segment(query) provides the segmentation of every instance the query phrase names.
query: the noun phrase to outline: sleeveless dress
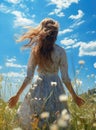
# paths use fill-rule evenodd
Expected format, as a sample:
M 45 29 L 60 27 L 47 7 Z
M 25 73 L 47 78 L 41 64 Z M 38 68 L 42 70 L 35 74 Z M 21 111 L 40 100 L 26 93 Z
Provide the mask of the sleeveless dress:
M 65 50 L 59 46 L 55 44 L 54 46 L 54 50 L 52 53 L 52 58 L 53 62 L 50 68 L 48 68 L 48 70 L 41 69 L 38 65 L 38 78 L 32 84 L 32 86 L 29 91 L 26 95 L 24 99 L 17 112 L 18 118 L 22 128 L 27 128 L 27 130 L 33 130 L 32 127 L 32 122 L 34 119 L 34 117 L 39 117 L 42 113 L 43 112 L 47 112 L 47 117 L 49 112 L 49 116 L 48 121 L 52 123 L 53 122 L 55 121 L 57 117 L 56 113 L 61 113 L 61 111 L 65 109 L 68 110 L 67 102 L 61 102 L 59 98 L 62 94 L 64 95 L 65 93 L 63 83 L 66 82 L 70 82 L 70 79 L 68 75 L 68 69 L 66 55 Z M 25 77 L 25 82 L 27 82 L 31 80 L 33 78 L 36 67 L 34 64 L 33 58 L 32 57 L 32 53 L 31 53 L 28 64 L 27 75 L 26 79 Z M 60 78 L 58 72 L 59 74 L 59 69 L 61 74 L 61 79 Z M 42 121 L 41 119 L 41 125 L 40 123 L 38 124 L 42 126 Z M 36 121 L 38 122 L 37 119 Z M 33 124 L 34 126 L 34 121 Z M 62 79 L 62 81 L 60 80 Z M 45 114 L 46 116 L 46 113 Z

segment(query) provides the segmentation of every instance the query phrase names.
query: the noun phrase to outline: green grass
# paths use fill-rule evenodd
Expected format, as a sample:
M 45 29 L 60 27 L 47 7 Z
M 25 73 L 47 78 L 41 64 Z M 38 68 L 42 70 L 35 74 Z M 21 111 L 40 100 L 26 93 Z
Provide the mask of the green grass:
M 80 108 L 74 103 L 70 97 L 69 96 L 68 103 L 71 114 L 71 117 L 70 126 L 69 130 L 96 130 L 96 98 L 95 94 L 94 96 L 87 95 L 83 95 L 83 99 L 84 98 L 86 102 L 85 105 Z M 2 99 L 0 99 L 0 130 L 12 130 L 17 127 L 19 127 L 17 123 L 14 120 L 16 113 L 17 109 L 19 105 L 18 105 L 13 109 L 8 108 L 7 103 Z
M 92 95 L 86 94 L 80 96 L 84 98 L 86 102 L 83 106 L 79 108 L 73 101 L 71 97 L 69 96 L 68 100 L 68 104 L 71 115 L 70 124 L 70 128 L 67 130 L 96 130 L 96 95 Z M 18 103 L 14 109 L 10 109 L 8 106 L 7 102 L 4 101 L 2 97 L 0 100 L 0 130 L 23 130 L 19 128 L 18 123 L 14 119 L 16 116 L 16 112 L 20 103 Z M 2 91 L 2 83 L 1 85 L 2 80 L 4 80 L 0 74 L 0 95 Z M 59 126 L 57 124 L 50 130 L 57 130 L 57 127 L 55 126 Z M 9 91 L 6 93 L 11 93 L 13 88 L 9 87 Z M 36 121 L 38 125 L 38 119 L 35 120 L 35 125 L 33 124 L 35 128 L 36 126 Z M 42 130 L 44 130 L 44 129 L 46 125 L 44 125 Z M 39 129 L 34 129 L 36 128 L 32 129 L 33 130 L 41 130 Z M 6 89 L 6 85 L 5 87 L 4 91 Z M 77 90 L 78 88 L 80 86 L 77 86 Z M 58 128 L 58 130 L 62 130 L 60 129 Z M 73 85 L 75 84 L 74 82 Z M 77 92 L 78 94 L 78 89 Z M 16 129 L 13 128 L 18 128 Z M 45 130 L 47 130 L 46 128 Z M 9 81 L 8 82 L 9 84 Z M 8 88 L 8 85 L 7 86 Z

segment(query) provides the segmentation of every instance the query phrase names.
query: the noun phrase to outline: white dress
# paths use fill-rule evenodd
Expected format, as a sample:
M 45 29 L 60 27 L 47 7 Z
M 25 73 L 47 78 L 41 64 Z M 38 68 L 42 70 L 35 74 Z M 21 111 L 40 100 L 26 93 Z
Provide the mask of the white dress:
M 33 83 L 32 82 L 32 86 L 26 96 L 23 102 L 19 108 L 17 112 L 18 116 L 21 126 L 25 127 L 29 130 L 32 129 L 32 125 L 31 125 L 34 115 L 40 116 L 41 113 L 45 111 L 49 112 L 50 116 L 49 117 L 49 122 L 52 121 L 56 120 L 56 114 L 59 110 L 60 113 L 63 109 L 67 109 L 68 110 L 67 104 L 66 102 L 62 102 L 58 99 L 61 94 L 65 94 L 63 83 L 68 81 L 69 83 L 70 79 L 68 75 L 68 69 L 66 55 L 65 50 L 59 46 L 55 44 L 54 46 L 54 50 L 52 53 L 52 58 L 53 62 L 50 69 L 49 67 L 48 70 L 44 71 L 46 70 L 42 69 L 38 66 L 38 76 L 37 80 Z M 27 75 L 25 82 L 30 81 L 33 77 L 36 66 L 35 67 L 34 62 L 32 56 L 32 52 L 29 59 Z M 60 78 L 58 74 L 58 73 L 60 69 L 61 75 L 61 79 Z M 62 79 L 62 81 L 60 80 Z

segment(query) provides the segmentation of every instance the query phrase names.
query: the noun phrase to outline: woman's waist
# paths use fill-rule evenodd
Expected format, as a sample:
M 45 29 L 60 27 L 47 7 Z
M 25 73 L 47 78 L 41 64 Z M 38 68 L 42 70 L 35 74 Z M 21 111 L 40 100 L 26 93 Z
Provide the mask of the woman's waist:
M 50 71 L 52 72 L 46 71 L 38 71 L 38 75 L 40 75 L 44 76 L 42 75 L 47 76 L 54 76 L 58 75 L 58 71 Z

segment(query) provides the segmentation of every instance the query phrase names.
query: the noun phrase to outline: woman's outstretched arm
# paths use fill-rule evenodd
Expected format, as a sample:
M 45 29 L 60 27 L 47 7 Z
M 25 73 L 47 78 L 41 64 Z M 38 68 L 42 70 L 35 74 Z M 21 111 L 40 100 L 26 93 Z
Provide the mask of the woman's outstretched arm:
M 26 87 L 31 81 L 34 75 L 35 67 L 36 69 L 36 63 L 35 65 L 32 55 L 32 51 L 31 53 L 28 64 L 27 71 L 27 76 L 24 80 L 20 88 L 17 92 L 15 96 L 11 97 L 8 102 L 9 107 L 12 108 L 15 106 L 18 101 L 21 94 Z
M 64 82 L 65 85 L 69 91 L 72 96 L 72 97 L 77 105 L 80 106 L 82 106 L 85 102 L 82 98 L 77 95 L 76 94 L 72 86 L 71 82 Z
M 84 104 L 85 102 L 83 99 L 76 94 L 72 86 L 71 81 L 68 74 L 68 67 L 66 55 L 65 50 L 62 54 L 61 58 L 60 65 L 61 76 L 64 83 L 66 87 L 72 96 L 72 97 L 77 105 L 80 106 Z

